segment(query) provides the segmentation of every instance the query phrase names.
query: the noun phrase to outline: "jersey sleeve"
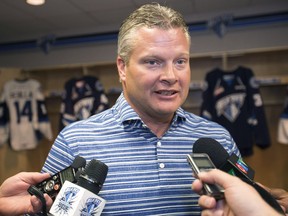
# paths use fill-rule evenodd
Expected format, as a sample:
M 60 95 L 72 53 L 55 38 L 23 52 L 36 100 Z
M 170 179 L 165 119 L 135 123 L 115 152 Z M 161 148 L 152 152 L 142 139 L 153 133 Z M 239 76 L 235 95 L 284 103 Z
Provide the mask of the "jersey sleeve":
M 200 109 L 200 116 L 201 116 L 206 119 L 213 121 L 214 121 L 216 117 L 215 104 L 215 100 L 213 96 L 213 90 L 215 85 L 213 77 L 214 77 L 212 72 L 207 73 L 207 74 L 205 77 L 204 86 L 202 94 L 202 103 Z
M 35 129 L 38 130 L 39 130 L 40 133 L 44 135 L 44 137 L 50 141 L 53 139 L 53 136 L 51 124 L 49 120 L 48 113 L 46 108 L 45 99 L 43 94 L 41 90 L 41 85 L 39 84 L 36 89 L 36 106 L 37 112 L 35 112 L 37 115 L 37 125 Z
M 277 137 L 277 141 L 282 144 L 288 144 L 288 86 L 287 88 L 286 95 L 284 103 L 284 108 L 281 114 L 280 115 L 278 125 Z
M 252 70 L 247 69 L 247 74 L 246 74 L 248 82 L 247 87 L 247 96 L 249 97 L 249 101 L 251 109 L 251 114 L 249 120 L 248 118 L 248 122 L 252 127 L 254 134 L 254 136 L 255 144 L 260 147 L 263 148 L 269 147 L 271 145 L 269 129 L 268 128 L 263 102 L 260 92 L 259 85 L 256 81 L 255 77 L 252 71 Z

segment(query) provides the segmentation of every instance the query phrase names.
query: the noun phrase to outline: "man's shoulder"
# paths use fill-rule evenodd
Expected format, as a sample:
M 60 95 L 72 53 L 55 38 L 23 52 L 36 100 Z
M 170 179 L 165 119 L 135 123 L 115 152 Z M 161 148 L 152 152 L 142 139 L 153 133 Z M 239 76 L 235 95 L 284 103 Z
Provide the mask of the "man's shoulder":
M 223 126 L 216 122 L 214 122 L 212 121 L 190 112 L 185 112 L 185 116 L 186 120 L 185 122 L 186 126 L 194 130 L 197 129 L 201 130 L 206 129 L 204 130 L 208 129 L 210 131 L 216 130 L 225 132 L 226 133 L 227 131 Z
M 63 130 L 64 131 L 75 129 L 81 129 L 79 128 L 85 129 L 85 128 L 89 129 L 91 127 L 95 128 L 96 127 L 108 127 L 110 123 L 111 124 L 116 124 L 115 119 L 112 114 L 111 111 L 111 109 L 107 109 L 97 114 L 93 115 L 86 119 L 80 120 L 70 124 L 71 125 L 66 126 Z
M 189 112 L 185 111 L 185 117 L 187 121 L 188 119 L 188 123 L 195 124 L 203 124 L 208 125 L 221 126 L 217 123 L 202 117 L 196 114 Z

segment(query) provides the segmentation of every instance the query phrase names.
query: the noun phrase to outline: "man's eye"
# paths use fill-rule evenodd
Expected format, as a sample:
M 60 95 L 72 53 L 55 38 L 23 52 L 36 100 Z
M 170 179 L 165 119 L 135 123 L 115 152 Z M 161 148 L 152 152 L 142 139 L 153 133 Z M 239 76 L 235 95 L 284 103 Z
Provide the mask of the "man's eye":
M 147 64 L 152 65 L 156 65 L 157 63 L 157 61 L 153 60 L 150 60 L 146 61 Z
M 182 59 L 178 60 L 177 59 L 177 64 L 181 65 L 186 63 L 186 60 Z

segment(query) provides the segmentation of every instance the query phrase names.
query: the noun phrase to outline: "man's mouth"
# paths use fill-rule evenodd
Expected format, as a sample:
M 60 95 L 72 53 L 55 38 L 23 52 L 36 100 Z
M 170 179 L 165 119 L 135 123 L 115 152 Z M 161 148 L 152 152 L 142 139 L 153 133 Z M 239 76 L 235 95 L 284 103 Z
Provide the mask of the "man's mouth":
M 170 96 L 176 93 L 176 91 L 172 90 L 159 90 L 161 91 L 157 91 L 157 93 L 165 96 Z

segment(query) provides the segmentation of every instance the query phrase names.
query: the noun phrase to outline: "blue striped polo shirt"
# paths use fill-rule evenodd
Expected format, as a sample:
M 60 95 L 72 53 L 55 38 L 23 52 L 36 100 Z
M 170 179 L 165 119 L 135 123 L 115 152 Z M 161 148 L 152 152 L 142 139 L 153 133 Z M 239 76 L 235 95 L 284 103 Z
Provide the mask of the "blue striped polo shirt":
M 150 215 L 201 215 L 201 210 L 197 203 L 199 196 L 191 190 L 191 185 L 194 180 L 191 169 L 186 160 L 186 155 L 192 152 L 193 142 L 202 137 L 209 137 L 217 140 L 230 153 L 240 154 L 231 136 L 222 126 L 185 111 L 181 107 L 177 110 L 170 127 L 161 138 L 157 138 L 141 120 L 137 114 L 126 101 L 122 93 L 113 107 L 89 118 L 69 125 L 61 131 L 52 147 L 42 170 L 53 174 L 69 166 L 77 155 L 84 157 L 88 162 L 93 159 L 99 160 L 108 165 L 109 169 L 106 180 L 99 194 L 107 202 L 102 215 L 135 215 L 139 216 Z

